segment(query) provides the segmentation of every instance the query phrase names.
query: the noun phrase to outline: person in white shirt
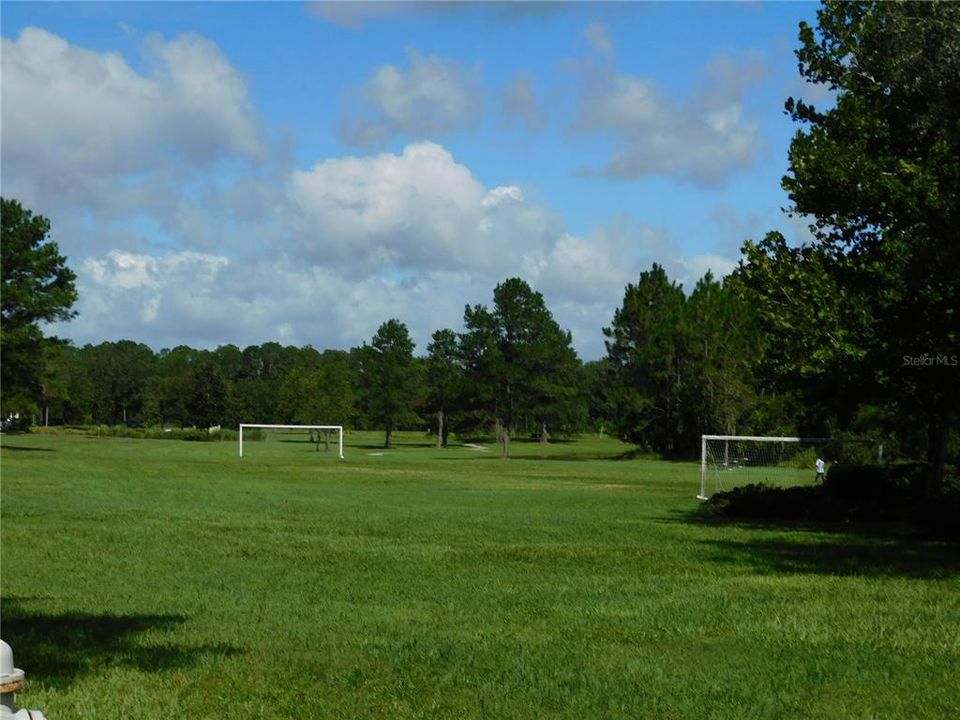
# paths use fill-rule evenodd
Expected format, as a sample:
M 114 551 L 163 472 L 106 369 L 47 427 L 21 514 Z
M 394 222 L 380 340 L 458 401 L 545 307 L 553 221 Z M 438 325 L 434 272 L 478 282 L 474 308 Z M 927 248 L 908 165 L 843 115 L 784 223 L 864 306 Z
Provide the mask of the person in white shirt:
M 815 464 L 816 468 L 816 481 L 823 481 L 825 477 L 825 464 L 823 459 L 818 457 Z

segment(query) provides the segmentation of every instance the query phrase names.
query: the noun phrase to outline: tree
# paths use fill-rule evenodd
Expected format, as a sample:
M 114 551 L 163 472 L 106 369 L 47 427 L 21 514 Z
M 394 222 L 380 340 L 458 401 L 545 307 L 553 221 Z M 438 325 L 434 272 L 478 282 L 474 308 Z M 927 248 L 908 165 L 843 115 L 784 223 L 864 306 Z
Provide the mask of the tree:
M 583 392 L 587 401 L 588 420 L 590 428 L 602 435 L 610 430 L 616 414 L 611 398 L 612 394 L 610 384 L 611 373 L 608 359 L 605 357 L 597 360 L 585 362 L 583 366 Z
M 47 370 L 43 378 L 44 395 L 49 402 L 49 410 L 54 422 L 71 423 L 93 423 L 92 411 L 94 392 L 94 384 L 87 367 L 83 360 L 82 351 L 65 342 L 49 345 L 51 353 Z
M 283 422 L 299 424 L 331 424 L 350 425 L 354 415 L 354 399 L 350 355 L 344 351 L 328 350 L 321 354 L 311 350 L 303 355 L 301 362 L 288 372 L 280 386 L 280 409 L 283 414 Z M 329 451 L 329 433 L 316 434 L 318 450 L 321 438 L 325 440 Z
M 678 448 L 677 438 L 681 428 L 680 395 L 681 390 L 680 331 L 684 310 L 685 297 L 681 286 L 669 280 L 663 267 L 654 263 L 651 270 L 642 272 L 638 283 L 626 286 L 622 307 L 616 310 L 611 327 L 605 328 L 607 357 L 610 370 L 613 401 L 619 434 L 623 439 L 659 452 L 676 452 Z
M 582 410 L 574 400 L 578 389 L 580 362 L 571 346 L 571 333 L 562 330 L 553 318 L 541 295 L 520 278 L 510 278 L 497 285 L 494 291 L 494 308 L 492 313 L 482 306 L 466 307 L 464 320 L 467 332 L 461 335 L 461 352 L 465 376 L 472 389 L 474 411 L 481 411 L 495 418 L 503 458 L 508 458 L 510 441 L 520 424 L 537 425 L 542 439 L 546 440 L 548 423 L 562 423 Z
M 318 395 L 315 407 L 316 417 L 321 424 L 339 424 L 345 426 L 353 426 L 356 413 L 356 398 L 354 390 L 353 364 L 349 353 L 341 350 L 325 350 L 320 356 L 316 371 Z M 326 432 L 324 438 L 328 452 L 330 432 Z
M 190 370 L 186 384 L 186 399 L 185 406 L 187 423 L 202 429 L 222 424 L 228 411 L 228 389 L 227 384 L 217 364 L 212 359 L 205 359 Z
M 752 307 L 732 290 L 729 283 L 718 281 L 709 270 L 697 283 L 684 305 L 680 356 L 682 381 L 681 400 L 685 432 L 684 442 L 694 446 L 700 435 L 714 433 L 737 434 L 742 424 L 756 404 L 757 379 L 754 371 L 765 345 L 756 329 Z
M 81 357 L 88 370 L 93 386 L 93 398 L 92 415 L 97 422 L 119 423 L 138 417 L 147 398 L 150 379 L 154 372 L 156 357 L 151 349 L 145 345 L 128 340 L 105 342 L 95 346 L 87 345 L 81 351 Z
M 413 356 L 414 344 L 405 325 L 396 319 L 391 319 L 380 326 L 369 345 L 364 344 L 358 351 L 361 390 L 367 415 L 370 421 L 381 424 L 385 429 L 385 448 L 389 449 L 392 445 L 392 433 L 398 426 L 417 421 L 414 405 L 418 394 L 418 365 Z
M 194 349 L 183 344 L 172 349 L 163 349 L 159 352 L 155 365 L 155 370 L 150 382 L 150 389 L 144 412 L 147 420 L 152 423 L 172 423 L 182 426 L 193 424 L 189 416 L 188 401 L 194 370 L 203 363 L 211 359 L 208 351 Z
M 812 362 L 822 376 L 836 378 L 863 401 L 876 400 L 896 404 L 900 423 L 922 422 L 927 428 L 928 495 L 937 495 L 942 487 L 948 430 L 957 425 L 960 394 L 956 362 L 960 331 L 960 246 L 956 230 L 960 225 L 960 3 L 850 2 L 829 1 L 817 12 L 817 28 L 801 22 L 797 54 L 801 76 L 835 90 L 836 104 L 826 111 L 790 97 L 785 109 L 801 126 L 790 145 L 788 174 L 782 181 L 796 212 L 814 216 L 817 244 L 802 256 L 821 272 L 825 285 L 842 291 L 860 312 L 835 317 L 842 338 L 825 338 L 831 350 Z M 784 253 L 790 265 L 797 268 L 796 253 L 768 248 L 773 263 Z M 802 369 L 804 359 L 795 356 L 789 365 Z M 859 314 L 866 322 L 860 327 L 849 322 Z M 845 381 L 856 375 L 853 386 Z
M 502 441 L 502 417 L 501 406 L 504 400 L 500 387 L 504 361 L 499 342 L 497 322 L 493 314 L 483 305 L 465 306 L 464 317 L 465 332 L 458 335 L 458 348 L 463 371 L 463 381 L 457 401 L 460 419 L 459 425 L 462 429 L 473 430 L 495 424 L 497 443 Z
M 76 300 L 75 275 L 66 265 L 66 258 L 60 255 L 58 245 L 48 238 L 50 223 L 45 217 L 33 214 L 14 199 L 0 198 L 0 273 L 2 277 L 2 292 L 0 296 L 0 348 L 2 355 L 0 366 L 0 398 L 4 413 L 35 413 L 42 392 L 41 383 L 45 362 L 43 350 L 44 336 L 39 324 L 59 320 L 68 320 L 76 315 L 70 309 Z
M 427 401 L 427 409 L 435 413 L 437 418 L 437 447 L 446 447 L 449 434 L 448 416 L 462 377 L 459 351 L 456 333 L 448 328 L 435 331 L 427 348 L 426 369 Z
M 225 379 L 231 382 L 235 382 L 244 376 L 244 360 L 242 351 L 235 345 L 230 344 L 219 346 L 213 353 L 213 357 Z

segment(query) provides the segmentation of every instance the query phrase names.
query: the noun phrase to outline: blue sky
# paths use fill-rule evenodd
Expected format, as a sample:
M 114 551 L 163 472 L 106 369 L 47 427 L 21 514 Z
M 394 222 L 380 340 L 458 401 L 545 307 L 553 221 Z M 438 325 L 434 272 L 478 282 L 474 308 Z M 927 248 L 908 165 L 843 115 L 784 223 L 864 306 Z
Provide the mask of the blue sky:
M 464 304 L 490 303 L 495 283 L 519 275 L 539 290 L 586 360 L 603 355 L 603 334 L 629 283 L 656 261 L 689 290 L 708 268 L 720 276 L 735 266 L 743 240 L 777 229 L 797 243 L 806 237 L 805 223 L 780 212 L 788 201 L 780 188 L 793 127 L 782 111 L 788 95 L 829 102 L 825 90 L 801 84 L 793 55 L 799 20 L 815 21 L 814 3 L 2 3 L 2 191 L 52 220 L 54 237 L 79 277 L 79 317 L 52 330 L 78 344 L 130 338 L 154 347 L 240 345 L 274 341 L 320 348 L 358 346 L 391 316 L 406 322 L 421 352 L 439 327 L 460 329 Z

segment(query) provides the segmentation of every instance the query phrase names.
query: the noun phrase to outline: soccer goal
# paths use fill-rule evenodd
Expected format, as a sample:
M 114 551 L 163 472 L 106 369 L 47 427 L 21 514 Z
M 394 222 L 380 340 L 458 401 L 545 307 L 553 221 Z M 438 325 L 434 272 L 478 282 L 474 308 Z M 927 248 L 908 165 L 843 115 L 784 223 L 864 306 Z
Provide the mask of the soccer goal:
M 338 434 L 338 442 L 339 458 L 344 459 L 343 448 L 343 427 L 339 425 L 296 425 L 274 424 L 240 424 L 239 429 L 239 456 L 242 458 L 244 454 L 244 429 L 266 430 L 270 431 L 275 430 L 293 430 L 304 431 L 311 433 L 314 431 L 322 432 L 336 431 Z
M 883 462 L 883 444 L 876 440 L 859 440 L 819 438 L 746 436 L 702 435 L 699 500 L 708 500 L 708 488 L 714 493 L 727 491 L 739 486 L 762 483 L 773 488 L 815 484 L 820 478 L 820 472 L 839 462 L 854 464 Z M 822 460 L 822 468 L 817 465 Z

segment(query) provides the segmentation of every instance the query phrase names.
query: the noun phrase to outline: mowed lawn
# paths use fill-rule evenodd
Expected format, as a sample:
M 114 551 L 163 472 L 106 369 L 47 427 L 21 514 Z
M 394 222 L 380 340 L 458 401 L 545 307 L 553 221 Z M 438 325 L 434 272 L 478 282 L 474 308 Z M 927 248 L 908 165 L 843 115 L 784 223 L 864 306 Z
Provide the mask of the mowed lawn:
M 625 445 L 597 439 L 555 444 L 514 443 L 512 460 L 501 462 L 495 449 L 435 448 L 420 434 L 401 434 L 395 451 L 382 451 L 380 434 L 348 435 L 345 461 L 285 437 L 247 445 L 241 461 L 235 443 L 99 439 L 74 436 L 10 435 L 2 437 L 2 632 L 29 681 L 19 704 L 40 709 L 51 719 L 109 718 L 960 718 L 960 547 L 896 539 L 861 528 L 719 523 L 697 518 L 698 466 L 627 458 Z

